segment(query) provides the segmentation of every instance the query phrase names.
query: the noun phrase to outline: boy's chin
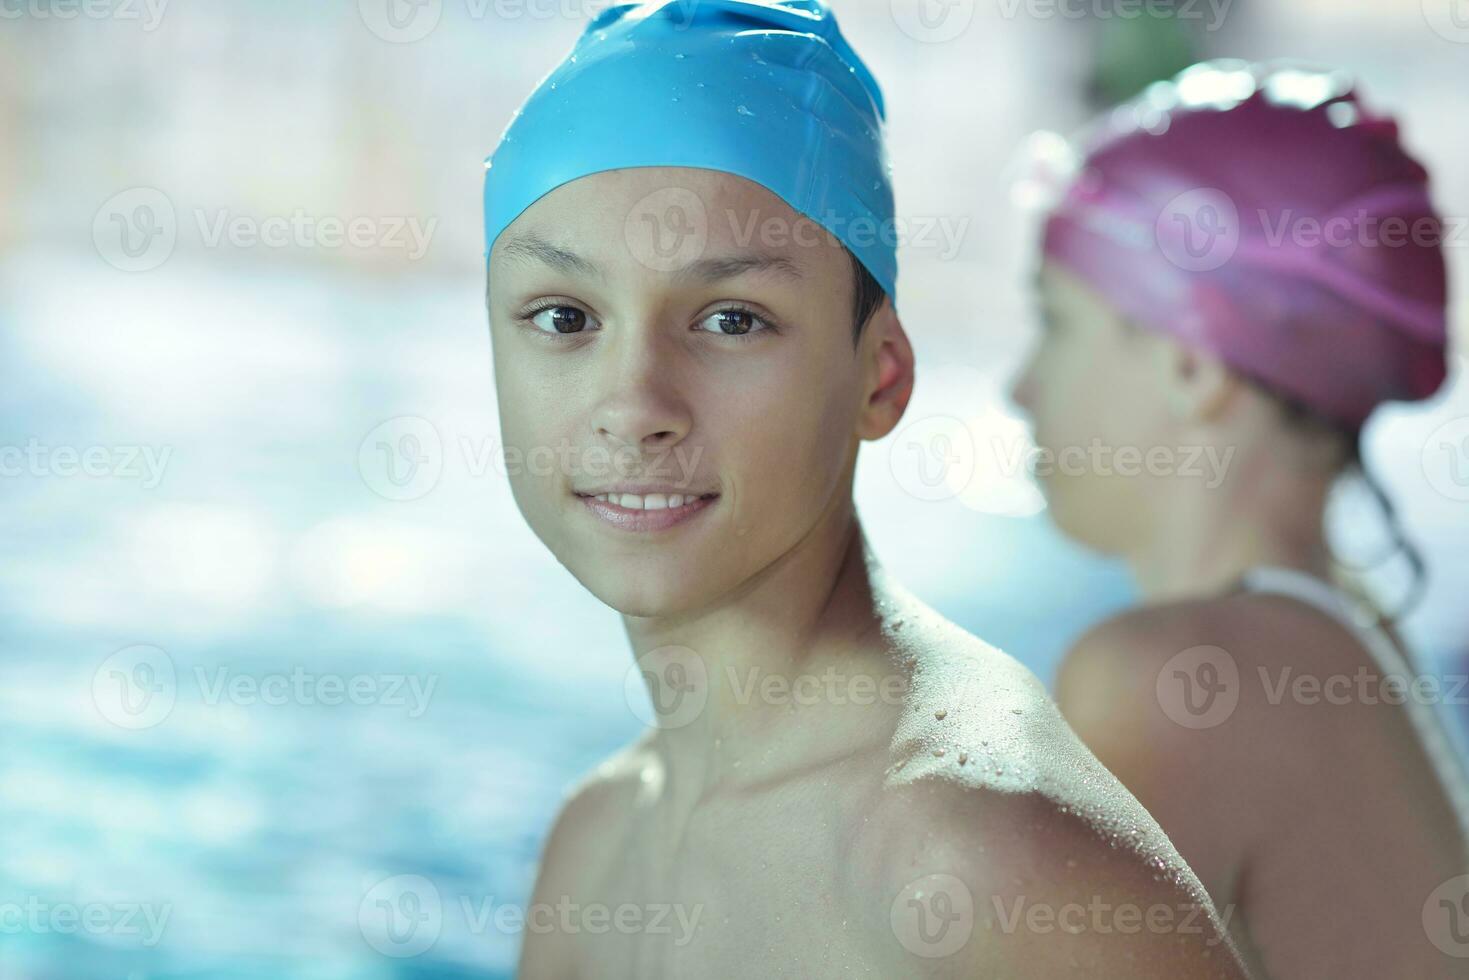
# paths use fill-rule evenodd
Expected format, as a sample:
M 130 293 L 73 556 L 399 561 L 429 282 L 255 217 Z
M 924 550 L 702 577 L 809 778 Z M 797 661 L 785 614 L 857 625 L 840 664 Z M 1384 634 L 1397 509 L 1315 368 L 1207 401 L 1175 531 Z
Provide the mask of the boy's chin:
M 708 599 L 699 576 L 686 574 L 682 569 L 650 570 L 645 567 L 636 571 L 624 568 L 589 568 L 568 566 L 569 570 L 598 600 L 625 616 L 644 618 L 667 617 L 689 612 L 702 606 Z
M 662 618 L 687 613 L 702 604 L 685 589 L 654 594 L 644 589 L 634 593 L 624 588 L 614 588 L 607 591 L 591 590 L 601 601 L 624 616 L 639 618 Z

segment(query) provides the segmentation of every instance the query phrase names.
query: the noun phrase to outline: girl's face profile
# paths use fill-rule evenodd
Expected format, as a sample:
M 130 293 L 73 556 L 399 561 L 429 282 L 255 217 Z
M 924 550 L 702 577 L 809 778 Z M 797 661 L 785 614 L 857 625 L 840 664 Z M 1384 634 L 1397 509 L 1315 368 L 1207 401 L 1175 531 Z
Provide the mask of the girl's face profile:
M 1160 369 L 1161 338 L 1129 330 L 1105 299 L 1064 267 L 1048 261 L 1041 266 L 1036 285 L 1040 337 L 1012 388 L 1013 399 L 1029 415 L 1037 448 L 1036 477 L 1046 493 L 1051 517 L 1069 536 L 1105 551 L 1116 551 L 1120 542 L 1136 538 L 1136 522 L 1146 517 L 1141 502 L 1146 481 L 1137 476 L 1122 476 L 1119 453 L 1146 455 L 1151 446 L 1171 446 L 1164 374 Z
M 700 608 L 751 578 L 794 547 L 830 507 L 847 505 L 867 379 L 853 341 L 853 278 L 846 251 L 832 238 L 763 187 L 732 175 L 692 168 L 638 168 L 592 174 L 564 184 L 535 202 L 497 237 L 489 260 L 488 301 L 499 412 L 513 496 L 530 526 L 563 564 L 600 599 L 627 615 L 662 615 Z M 691 513 L 666 527 L 629 529 L 607 515 L 596 495 L 624 490 L 666 493 L 697 501 Z

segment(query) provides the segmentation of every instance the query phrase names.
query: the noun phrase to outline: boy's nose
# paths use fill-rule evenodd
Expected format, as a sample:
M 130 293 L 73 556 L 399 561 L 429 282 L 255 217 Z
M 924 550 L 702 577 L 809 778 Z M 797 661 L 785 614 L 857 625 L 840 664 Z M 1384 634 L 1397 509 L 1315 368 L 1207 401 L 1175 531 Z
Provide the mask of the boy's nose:
M 628 350 L 609 367 L 608 383 L 592 414 L 591 423 L 595 437 L 642 451 L 669 447 L 681 441 L 692 428 L 692 418 L 686 400 L 679 395 L 672 381 L 672 365 L 648 344 L 639 344 L 637 350 Z

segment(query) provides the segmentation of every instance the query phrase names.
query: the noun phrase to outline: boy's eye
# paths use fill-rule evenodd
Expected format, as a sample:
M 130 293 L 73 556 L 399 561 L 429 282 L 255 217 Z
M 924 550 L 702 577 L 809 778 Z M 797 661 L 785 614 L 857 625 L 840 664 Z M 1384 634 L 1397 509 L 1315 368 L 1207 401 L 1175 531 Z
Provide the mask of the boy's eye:
M 718 311 L 701 321 L 698 328 L 713 333 L 738 336 L 757 332 L 770 328 L 767 323 L 750 311 L 736 308 L 731 308 Z
M 541 309 L 528 318 L 538 329 L 546 333 L 567 334 L 582 332 L 590 324 L 594 322 L 583 310 L 570 306 L 558 305 Z

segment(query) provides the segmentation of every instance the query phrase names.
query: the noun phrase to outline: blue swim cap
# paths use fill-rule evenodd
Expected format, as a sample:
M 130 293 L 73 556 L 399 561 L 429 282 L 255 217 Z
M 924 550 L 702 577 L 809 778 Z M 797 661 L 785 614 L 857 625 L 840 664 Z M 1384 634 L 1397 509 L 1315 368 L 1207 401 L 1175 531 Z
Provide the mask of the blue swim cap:
M 691 167 L 727 172 L 757 182 L 830 232 L 860 260 L 890 297 L 895 297 L 896 251 L 893 196 L 882 130 L 884 107 L 879 85 L 841 34 L 834 16 L 822 0 L 652 0 L 609 7 L 591 21 L 567 58 L 543 80 L 514 117 L 487 163 L 484 191 L 486 257 L 502 230 L 540 197 L 564 183 L 599 171 L 646 166 Z

